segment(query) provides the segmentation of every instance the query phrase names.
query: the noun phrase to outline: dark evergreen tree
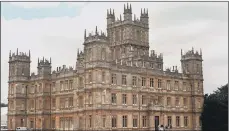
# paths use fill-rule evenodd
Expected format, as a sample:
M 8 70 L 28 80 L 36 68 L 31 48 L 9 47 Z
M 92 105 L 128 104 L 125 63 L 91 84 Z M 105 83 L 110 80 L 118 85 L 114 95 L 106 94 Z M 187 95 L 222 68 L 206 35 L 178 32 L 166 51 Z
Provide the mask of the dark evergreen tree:
M 213 93 L 209 95 L 207 94 L 205 95 L 204 102 L 203 111 L 201 116 L 202 124 L 202 131 L 228 131 L 228 84 L 226 84 L 226 85 L 219 88 Z

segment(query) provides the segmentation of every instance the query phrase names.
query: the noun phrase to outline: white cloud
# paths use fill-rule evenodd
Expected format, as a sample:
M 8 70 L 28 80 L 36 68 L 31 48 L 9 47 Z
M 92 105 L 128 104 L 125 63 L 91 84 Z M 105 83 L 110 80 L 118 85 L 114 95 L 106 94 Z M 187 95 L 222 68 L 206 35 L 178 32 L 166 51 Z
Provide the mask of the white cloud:
M 68 66 L 75 66 L 77 52 L 77 48 L 83 48 L 82 42 L 83 44 L 84 28 L 88 31 L 94 31 L 96 26 L 104 31 L 106 30 L 106 9 L 110 8 L 115 9 L 116 17 L 119 17 L 119 14 L 123 14 L 123 3 L 102 3 L 90 3 L 82 9 L 81 14 L 73 18 L 66 17 L 26 20 L 19 19 L 9 20 L 1 19 L 2 25 L 2 37 L 1 41 L 2 45 L 2 67 L 2 75 L 1 73 L 2 81 L 1 86 L 2 92 L 1 96 L 2 100 L 7 100 L 7 96 L 8 62 L 7 64 L 8 58 L 9 50 L 16 51 L 17 46 L 20 51 L 27 52 L 30 48 L 32 57 L 31 71 L 36 72 L 37 60 L 38 57 L 52 57 L 53 69 L 64 64 Z M 202 48 L 204 60 L 204 84 L 206 85 L 205 90 L 207 92 L 212 92 L 218 86 L 225 84 L 227 81 L 227 67 L 223 61 L 227 61 L 227 45 L 228 41 L 227 36 L 227 22 L 218 20 L 200 19 L 195 19 L 195 13 L 188 21 L 173 19 L 171 23 L 170 19 L 163 19 L 181 12 L 175 11 L 182 7 L 190 4 L 187 3 L 132 3 L 133 12 L 139 16 L 141 8 L 149 8 L 150 20 L 150 45 L 151 49 L 156 49 L 156 52 L 164 54 L 164 63 L 167 68 L 176 65 L 180 66 L 180 49 L 188 50 L 192 48 L 192 46 L 196 49 Z M 39 5 L 41 7 L 47 6 L 51 7 L 56 6 L 54 3 L 49 5 Z M 164 13 L 170 9 L 174 10 L 172 14 Z M 218 10 L 226 6 L 217 4 Z M 212 7 L 215 3 L 212 5 L 206 2 L 206 7 Z M 32 6 L 28 3 L 27 8 L 32 8 L 37 5 Z M 186 17 L 184 12 L 178 17 Z M 195 9 L 195 5 L 196 4 L 191 3 L 193 10 Z M 214 61 L 220 60 L 217 64 Z M 212 17 L 219 14 L 215 13 Z M 201 3 L 197 3 L 196 6 L 197 6 Z M 224 64 L 220 64 L 221 61 Z M 213 68 L 212 65 L 216 65 Z

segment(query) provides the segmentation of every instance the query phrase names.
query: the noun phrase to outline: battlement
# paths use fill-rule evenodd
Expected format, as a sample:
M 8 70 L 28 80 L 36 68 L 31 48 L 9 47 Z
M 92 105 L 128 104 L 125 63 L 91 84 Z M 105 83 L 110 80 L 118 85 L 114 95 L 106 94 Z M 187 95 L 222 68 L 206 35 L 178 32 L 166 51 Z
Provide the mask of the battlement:
M 134 19 L 132 19 L 132 8 L 130 3 L 130 7 L 128 4 L 127 2 L 127 9 L 124 3 L 124 19 L 122 19 L 122 15 L 120 13 L 120 17 L 115 18 L 115 13 L 113 9 L 113 13 L 110 8 L 110 12 L 108 9 L 107 11 L 107 17 L 108 23 L 107 23 L 109 27 L 119 26 L 119 25 L 127 23 L 131 23 L 138 26 L 143 26 L 144 28 L 147 24 L 148 26 L 148 18 L 149 20 L 148 13 L 148 9 L 144 8 L 142 12 L 142 8 L 141 11 L 141 13 L 140 18 L 136 18 L 136 16 L 134 13 Z
M 93 33 L 89 33 L 89 36 L 86 35 L 86 29 L 85 31 L 84 40 L 84 44 L 85 44 L 97 41 L 104 42 L 106 42 L 108 39 L 104 32 L 101 31 L 101 33 L 98 32 L 97 27 L 96 25 L 96 29 L 94 35 Z
M 51 57 L 50 60 L 48 60 L 43 57 L 42 61 L 41 59 L 40 61 L 38 57 L 38 67 L 43 66 L 51 66 Z
M 31 62 L 30 59 L 31 55 L 30 57 L 30 50 L 28 54 L 28 56 L 26 53 L 22 52 L 18 52 L 18 47 L 16 53 L 12 53 L 12 54 L 11 56 L 11 52 L 10 50 L 9 57 L 9 62 L 17 61 L 28 62 L 30 63 Z
M 202 51 L 200 48 L 200 52 L 196 51 L 195 53 L 194 48 L 191 49 L 193 50 L 190 50 L 185 53 L 184 52 L 184 56 L 181 48 L 181 60 L 185 60 L 192 59 L 201 60 L 202 62 Z
M 155 53 L 155 50 L 151 50 L 151 52 L 149 58 L 152 59 L 156 59 L 164 61 L 163 60 L 163 54 L 161 52 L 159 55 Z

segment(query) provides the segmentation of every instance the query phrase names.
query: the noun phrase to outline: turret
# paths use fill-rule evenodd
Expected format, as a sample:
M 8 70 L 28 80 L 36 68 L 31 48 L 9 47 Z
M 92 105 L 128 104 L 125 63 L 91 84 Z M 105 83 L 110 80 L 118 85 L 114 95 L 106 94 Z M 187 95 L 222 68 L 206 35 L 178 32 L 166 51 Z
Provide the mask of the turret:
M 51 73 L 51 57 L 50 60 L 48 60 L 43 57 L 42 61 L 41 59 L 40 61 L 38 57 L 38 64 L 37 69 L 39 77 L 40 76 L 49 76 Z
M 113 23 L 111 22 L 115 22 L 115 14 L 113 9 L 113 13 L 110 7 L 110 10 L 107 10 L 107 25 L 109 25 Z
M 202 53 L 201 49 L 200 52 L 196 51 L 195 52 L 193 47 L 192 50 L 190 50 L 187 52 L 183 54 L 183 52 L 181 49 L 181 60 L 182 70 L 184 74 L 197 75 L 201 75 L 202 77 L 202 61 L 203 61 L 202 57 Z
M 132 8 L 130 3 L 130 7 L 127 2 L 127 8 L 124 3 L 124 14 L 123 12 L 124 16 L 124 21 L 132 21 Z
M 30 50 L 28 54 L 28 56 L 26 53 L 22 52 L 18 52 L 18 48 L 16 52 L 17 53 L 12 53 L 12 55 L 10 50 L 9 57 L 9 81 L 14 80 L 28 80 L 30 75 L 30 62 L 31 64 L 30 57 Z
M 141 13 L 140 20 L 141 22 L 148 25 L 149 23 L 148 11 L 149 10 L 144 8 L 143 11 L 141 8 Z

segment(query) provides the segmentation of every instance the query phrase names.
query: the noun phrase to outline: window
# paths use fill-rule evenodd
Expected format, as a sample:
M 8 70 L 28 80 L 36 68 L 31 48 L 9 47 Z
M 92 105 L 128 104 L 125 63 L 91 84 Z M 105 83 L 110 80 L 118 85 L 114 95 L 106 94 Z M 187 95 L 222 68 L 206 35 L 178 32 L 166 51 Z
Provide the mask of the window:
M 102 75 L 102 82 L 105 82 L 105 72 L 103 70 Z
M 116 84 L 117 82 L 116 78 L 116 74 L 112 74 L 111 84 L 112 82 L 112 84 Z
M 187 107 L 187 98 L 183 98 L 183 106 L 186 107 Z
M 92 94 L 90 92 L 88 95 L 88 103 L 91 104 L 92 104 Z
M 146 84 L 146 78 L 144 77 L 142 77 L 142 86 L 145 86 Z
M 146 105 L 147 104 L 147 100 L 146 96 L 142 95 L 142 105 Z
M 60 81 L 61 92 L 62 91 L 64 90 L 64 86 L 63 81 Z
M 161 88 L 161 83 L 162 85 L 161 79 L 158 79 L 158 88 Z
M 162 69 L 162 65 L 160 64 L 158 64 L 158 68 L 161 69 Z
M 127 116 L 123 116 L 122 119 L 122 125 L 123 127 L 127 127 Z
M 56 86 L 55 82 L 52 82 L 52 92 L 55 92 L 56 91 L 55 86 Z
M 171 98 L 169 97 L 167 97 L 167 106 L 171 106 Z
M 187 82 L 183 82 L 183 90 L 186 91 L 187 90 L 186 83 Z
M 152 78 L 150 78 L 150 87 L 154 87 L 154 79 Z
M 122 104 L 126 104 L 127 96 L 126 94 L 122 94 Z
M 169 126 L 173 125 L 172 124 L 172 120 L 171 116 L 169 116 L 167 117 L 168 125 Z
M 121 35 L 119 33 L 121 32 L 117 31 L 119 30 L 115 31 L 115 41 L 119 41 L 120 39 L 119 35 Z
M 88 55 L 90 62 L 92 59 L 92 49 L 90 47 L 88 50 Z
M 133 116 L 133 127 L 137 127 L 138 125 L 137 116 Z
M 175 81 L 175 90 L 178 90 L 179 89 L 179 85 L 178 81 Z
M 122 75 L 122 85 L 126 85 L 127 84 L 126 79 L 126 75 Z
M 69 89 L 68 84 L 68 80 L 66 80 L 65 83 L 65 90 L 68 90 Z
M 134 94 L 133 97 L 133 105 L 136 105 L 137 103 L 137 95 Z
M 197 71 L 198 74 L 200 71 L 199 64 L 196 65 Z
M 79 77 L 79 86 L 83 86 L 83 78 L 81 77 Z
M 72 90 L 73 88 L 73 81 L 71 79 L 69 82 L 69 89 Z
M 55 108 L 56 106 L 56 99 L 54 97 L 52 100 L 52 107 Z
M 137 78 L 138 77 L 134 76 L 132 78 L 132 85 L 135 86 L 136 86 Z
M 176 127 L 179 127 L 180 125 L 180 117 L 178 116 L 176 116 Z
M 117 122 L 116 116 L 112 116 L 112 127 L 116 127 L 117 125 L 116 126 Z
M 101 50 L 102 54 L 101 53 L 102 56 L 102 60 L 105 60 L 106 55 L 106 51 L 105 48 L 102 48 L 102 52 Z
M 67 98 L 65 98 L 65 108 L 68 108 L 69 104 L 69 99 Z
M 114 93 L 113 92 L 111 97 L 113 98 L 111 98 L 112 104 L 116 104 L 116 94 Z
M 92 72 L 89 72 L 88 76 L 88 80 L 90 84 L 92 81 Z
M 81 95 L 79 98 L 79 107 L 82 108 L 83 106 L 83 97 Z
M 153 68 L 154 68 L 154 64 L 152 63 L 150 63 L 150 67 Z
M 55 125 L 55 119 L 52 119 L 52 128 L 53 128 L 57 127 Z
M 106 116 L 105 115 L 101 118 L 103 118 L 103 127 L 105 127 L 106 123 Z
M 142 120 L 143 124 L 142 122 L 143 127 L 146 127 L 147 125 L 146 121 L 147 122 L 146 116 L 144 116 L 143 115 Z
M 175 100 L 175 105 L 178 106 L 180 105 L 179 98 L 177 96 Z
M 73 107 L 73 97 L 70 97 L 69 100 L 69 107 Z
M 171 90 L 171 87 L 170 80 L 167 80 L 167 82 L 166 87 L 167 85 L 167 90 Z
M 188 125 L 188 116 L 184 116 L 184 126 L 187 127 Z
M 89 115 L 89 127 L 92 127 L 92 115 Z

